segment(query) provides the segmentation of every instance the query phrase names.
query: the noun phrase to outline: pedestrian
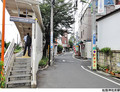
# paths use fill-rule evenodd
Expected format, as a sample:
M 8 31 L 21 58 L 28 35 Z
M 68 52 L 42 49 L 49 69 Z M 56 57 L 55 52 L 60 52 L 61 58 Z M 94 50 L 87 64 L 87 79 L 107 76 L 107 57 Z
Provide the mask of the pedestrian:
M 28 46 L 28 55 L 30 58 L 30 52 L 31 42 L 31 38 L 28 32 L 26 36 L 24 36 L 25 46 L 23 56 L 25 55 L 27 48 Z

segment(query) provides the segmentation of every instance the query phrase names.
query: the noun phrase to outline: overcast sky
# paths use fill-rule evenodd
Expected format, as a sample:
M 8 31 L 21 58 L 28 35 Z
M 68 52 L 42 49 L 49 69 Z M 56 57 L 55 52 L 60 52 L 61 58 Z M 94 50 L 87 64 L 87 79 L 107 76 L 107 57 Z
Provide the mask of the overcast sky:
M 15 39 L 16 44 L 17 42 L 17 33 L 18 35 L 18 40 L 20 43 L 20 38 L 19 33 L 14 23 L 14 22 L 9 21 L 10 19 L 10 17 L 6 9 L 6 13 L 5 16 L 6 14 L 5 18 L 6 16 L 5 20 L 6 18 L 5 22 L 6 26 L 5 24 L 5 41 L 9 42 L 10 41 L 11 43 L 12 39 Z M 3 7 L 1 0 L 0 1 L 0 33 L 2 30 L 2 5 Z M 78 20 L 79 12 L 77 15 L 76 13 L 76 17 L 75 15 L 77 21 L 76 22 L 74 26 L 74 29 L 73 29 L 75 32 L 76 34 L 76 31 L 80 30 L 77 28 L 79 27 L 78 22 L 79 18 Z M 81 4 L 79 4 L 78 6 L 78 10 L 80 13 L 81 9 Z M 69 0 L 65 0 L 67 1 Z M 74 1 L 75 0 L 73 0 L 73 1 Z M 80 0 L 78 0 L 78 1 L 79 1 Z M 69 37 L 70 37 L 70 36 L 69 35 Z
M 5 19 L 5 41 L 8 42 L 10 41 L 11 43 L 12 39 L 15 39 L 16 44 L 17 42 L 17 35 L 18 33 L 18 37 L 19 39 L 18 39 L 20 43 L 20 38 L 20 37 L 17 29 L 14 23 L 8 20 L 11 20 L 9 19 L 10 17 L 7 11 L 6 10 Z M 0 33 L 2 30 L 2 12 L 3 10 L 2 11 L 3 7 L 2 9 L 3 4 L 2 4 L 1 0 L 0 1 Z

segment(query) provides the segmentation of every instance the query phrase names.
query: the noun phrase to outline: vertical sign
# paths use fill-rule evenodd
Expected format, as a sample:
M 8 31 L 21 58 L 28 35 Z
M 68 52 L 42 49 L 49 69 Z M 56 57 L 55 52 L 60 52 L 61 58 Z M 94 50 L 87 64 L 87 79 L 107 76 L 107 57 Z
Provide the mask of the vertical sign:
M 51 32 L 51 48 L 53 48 L 53 32 Z
M 95 69 L 97 69 L 97 65 L 96 56 L 96 50 L 93 50 L 93 60 L 92 65 L 93 69 L 97 70 Z
M 98 13 L 104 13 L 104 0 L 98 0 Z
M 97 64 L 96 57 L 97 59 L 96 55 L 97 51 L 96 50 L 96 36 L 94 32 L 93 37 L 93 55 L 92 66 L 93 70 L 96 70 L 97 68 Z
M 75 54 L 76 54 L 76 50 L 75 46 L 73 46 Z

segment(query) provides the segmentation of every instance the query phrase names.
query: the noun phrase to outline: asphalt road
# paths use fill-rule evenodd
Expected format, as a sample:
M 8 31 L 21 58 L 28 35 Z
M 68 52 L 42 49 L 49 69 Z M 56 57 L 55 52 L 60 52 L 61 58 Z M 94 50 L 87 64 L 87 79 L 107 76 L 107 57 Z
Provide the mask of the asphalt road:
M 98 72 L 92 71 L 87 67 L 90 66 L 90 61 L 77 59 L 73 58 L 73 54 L 72 52 L 68 52 L 61 55 L 55 57 L 55 61 L 53 65 L 54 66 L 51 66 L 45 70 L 41 71 L 38 71 L 37 78 L 37 88 L 120 88 L 120 81 L 115 79 L 110 76 L 102 74 Z

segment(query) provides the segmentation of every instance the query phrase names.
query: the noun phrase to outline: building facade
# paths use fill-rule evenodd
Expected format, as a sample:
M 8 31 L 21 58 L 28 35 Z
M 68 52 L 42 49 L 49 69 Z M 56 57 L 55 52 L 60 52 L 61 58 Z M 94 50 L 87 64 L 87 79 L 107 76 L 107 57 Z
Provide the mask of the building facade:
M 78 32 L 79 30 L 79 35 L 80 41 L 83 41 L 83 43 L 85 46 L 84 50 L 81 49 L 81 53 L 82 57 L 86 58 L 90 58 L 91 56 L 91 51 L 92 43 L 91 45 L 92 35 L 92 19 L 91 8 L 89 5 L 81 16 L 80 20 L 78 21 L 80 21 L 79 24 L 79 28 Z M 115 10 L 115 8 L 114 1 L 110 0 L 105 0 L 104 4 L 105 6 L 104 7 L 104 11 L 105 9 L 104 13 L 100 14 L 96 13 L 96 19 L 100 18 L 100 17 L 105 15 Z M 96 37 L 98 34 L 96 29 L 96 31 Z M 97 3 L 96 1 L 96 7 L 97 5 L 98 1 Z M 96 28 L 97 30 L 97 26 L 96 24 Z M 97 11 L 97 6 L 96 9 Z M 85 54 L 82 54 L 83 53 Z

